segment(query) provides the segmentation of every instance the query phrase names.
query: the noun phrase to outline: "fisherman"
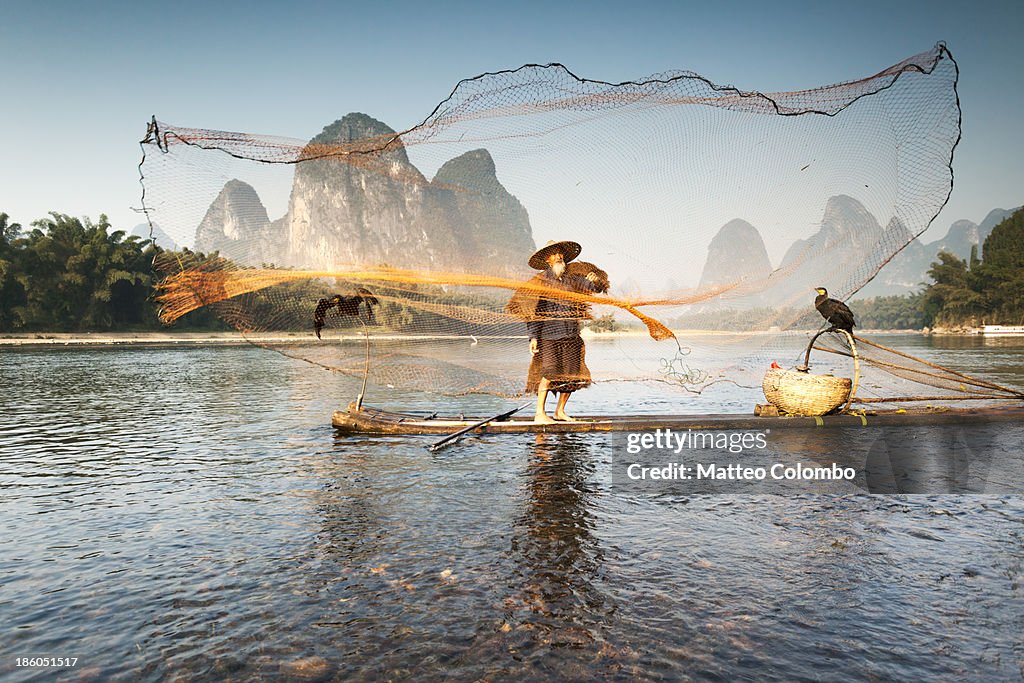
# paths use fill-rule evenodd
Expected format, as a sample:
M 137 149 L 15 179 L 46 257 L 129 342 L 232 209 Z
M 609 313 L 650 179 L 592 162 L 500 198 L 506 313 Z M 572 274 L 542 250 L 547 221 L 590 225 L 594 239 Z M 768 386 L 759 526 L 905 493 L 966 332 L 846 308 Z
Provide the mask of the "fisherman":
M 558 421 L 576 421 L 565 412 L 566 404 L 572 392 L 590 386 L 590 374 L 584 360 L 585 348 L 580 332 L 580 321 L 585 315 L 586 306 L 577 301 L 558 296 L 553 290 L 582 293 L 594 293 L 607 290 L 595 268 L 584 275 L 566 273 L 567 263 L 573 261 L 581 252 L 582 246 L 572 241 L 551 241 L 532 255 L 529 260 L 530 267 L 543 272 L 530 281 L 545 288 L 536 298 L 533 310 L 520 310 L 526 318 L 530 341 L 530 353 L 539 359 L 540 377 L 536 387 L 538 397 L 535 418 L 536 423 L 548 424 Z M 559 394 L 552 419 L 546 412 L 546 401 L 549 391 Z M 528 392 L 534 388 L 528 385 Z

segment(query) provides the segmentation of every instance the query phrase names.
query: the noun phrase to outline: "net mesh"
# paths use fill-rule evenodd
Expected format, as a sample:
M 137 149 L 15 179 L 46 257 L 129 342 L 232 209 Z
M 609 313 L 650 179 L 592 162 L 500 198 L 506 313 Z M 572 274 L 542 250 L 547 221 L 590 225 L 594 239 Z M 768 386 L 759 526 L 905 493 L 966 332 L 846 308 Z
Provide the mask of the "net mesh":
M 797 360 L 809 334 L 815 286 L 826 286 L 833 298 L 848 299 L 930 223 L 945 204 L 952 186 L 952 155 L 961 133 L 956 62 L 943 44 L 866 78 L 805 91 L 765 93 L 720 86 L 693 72 L 672 72 L 637 81 L 612 83 L 580 78 L 561 65 L 531 65 L 463 80 L 421 123 L 399 132 L 365 114 L 347 114 L 309 141 L 175 126 L 153 120 L 142 143 L 143 204 L 150 225 L 191 249 L 159 254 L 161 318 L 168 323 L 205 306 L 260 346 L 383 385 L 454 395 L 473 393 L 522 395 L 532 357 L 527 340 L 531 322 L 561 317 L 582 325 L 594 382 L 633 381 L 696 392 L 721 381 L 756 386 L 771 360 Z M 571 240 L 583 246 L 576 273 L 555 281 L 527 265 L 532 254 L 549 240 Z M 882 350 L 879 357 L 877 386 L 907 378 L 887 370 Z M 739 333 L 709 334 L 727 319 L 745 321 Z M 541 316 L 537 301 L 565 303 Z

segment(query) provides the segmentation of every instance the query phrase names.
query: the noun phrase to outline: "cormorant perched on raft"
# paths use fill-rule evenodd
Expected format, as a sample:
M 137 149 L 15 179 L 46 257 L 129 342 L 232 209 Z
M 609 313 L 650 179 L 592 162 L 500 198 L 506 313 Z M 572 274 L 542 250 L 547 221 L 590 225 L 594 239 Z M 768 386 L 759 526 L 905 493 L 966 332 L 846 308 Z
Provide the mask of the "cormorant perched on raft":
M 828 297 L 826 288 L 817 286 L 816 291 L 818 295 L 815 300 L 815 309 L 833 326 L 826 331 L 833 332 L 843 330 L 852 334 L 855 323 L 854 315 L 847 305 L 840 301 Z
M 360 304 L 365 304 L 368 324 L 376 324 L 375 318 L 372 307 L 379 304 L 378 299 L 367 289 L 360 287 L 355 295 L 347 295 L 336 294 L 332 297 L 319 299 L 313 315 L 315 332 L 318 339 L 321 338 L 321 331 L 324 326 L 327 311 L 333 307 L 337 307 L 338 315 L 348 317 L 359 317 L 359 310 Z

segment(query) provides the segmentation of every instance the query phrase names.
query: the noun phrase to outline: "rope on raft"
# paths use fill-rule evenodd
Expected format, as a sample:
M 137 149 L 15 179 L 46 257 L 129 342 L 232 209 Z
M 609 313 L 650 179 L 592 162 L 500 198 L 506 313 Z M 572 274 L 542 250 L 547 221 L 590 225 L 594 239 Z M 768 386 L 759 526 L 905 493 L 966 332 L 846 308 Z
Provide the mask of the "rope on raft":
M 1024 399 L 1024 392 L 989 381 L 976 378 L 966 374 L 859 337 L 848 335 L 853 353 L 826 347 L 814 345 L 817 335 L 812 340 L 810 348 L 847 357 L 852 357 L 856 361 L 859 355 L 851 342 L 855 339 L 863 344 L 913 361 L 948 374 L 945 376 L 922 369 L 861 356 L 869 364 L 880 368 L 910 373 L 933 378 L 947 383 L 957 381 L 961 395 L 931 396 L 924 395 L 900 397 L 854 398 L 851 391 L 851 402 L 868 403 L 926 401 L 945 401 L 1003 399 L 1020 400 Z M 984 389 L 1000 393 L 986 393 L 978 390 Z

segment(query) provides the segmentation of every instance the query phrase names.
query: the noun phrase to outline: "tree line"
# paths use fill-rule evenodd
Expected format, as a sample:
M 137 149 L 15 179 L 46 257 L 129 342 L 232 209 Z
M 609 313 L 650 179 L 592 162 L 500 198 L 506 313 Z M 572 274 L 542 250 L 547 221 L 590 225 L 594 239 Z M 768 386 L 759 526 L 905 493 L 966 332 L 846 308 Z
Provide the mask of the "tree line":
M 154 286 L 160 276 L 152 264 L 161 249 L 148 240 L 112 228 L 105 214 L 97 222 L 54 212 L 25 229 L 0 212 L 0 332 L 147 331 L 165 329 L 158 319 Z M 983 323 L 1024 324 L 1024 208 L 997 225 L 982 245 L 982 259 L 975 246 L 968 261 L 943 251 L 928 272 L 931 282 L 912 295 L 879 297 L 852 302 L 860 329 L 917 329 L 940 326 L 973 326 Z M 389 329 L 417 332 L 452 326 L 437 315 L 397 300 L 421 297 L 437 302 L 439 296 L 452 305 L 500 309 L 502 302 L 464 292 L 402 292 L 382 303 L 377 318 Z M 270 292 L 254 292 L 248 306 L 254 320 L 274 320 L 276 329 L 302 330 L 310 326 L 310 304 L 326 294 L 322 283 L 303 282 L 288 286 L 297 290 L 282 298 Z M 691 316 L 673 322 L 682 327 L 711 327 L 743 331 L 764 329 L 774 320 L 795 318 L 794 328 L 817 328 L 821 321 L 812 307 L 781 316 L 777 310 L 718 312 L 713 321 Z M 181 318 L 173 327 L 182 330 L 230 330 L 215 308 L 204 307 Z M 487 334 L 496 330 L 466 322 L 456 333 Z M 188 261 L 201 260 L 206 257 L 185 250 L 179 253 Z M 614 321 L 607 316 L 593 324 L 613 329 Z M 280 310 L 282 300 L 290 302 L 290 310 Z
M 984 242 L 980 259 L 975 245 L 967 261 L 942 251 L 929 271 L 932 282 L 925 289 L 921 298 L 921 306 L 926 326 L 976 326 L 980 324 L 1024 324 L 1024 209 L 1020 209 L 994 228 Z
M 27 231 L 0 212 L 0 333 L 27 332 L 149 331 L 168 329 L 159 320 L 155 286 L 162 274 L 153 261 L 189 266 L 219 259 L 228 267 L 236 267 L 215 254 L 210 256 L 185 250 L 174 252 L 162 250 L 151 241 L 112 228 L 105 214 L 96 222 L 56 213 L 34 222 Z M 312 313 L 318 299 L 333 293 L 323 281 L 300 281 L 261 290 L 192 311 L 174 323 L 173 329 L 184 331 L 246 329 L 252 331 L 299 331 L 312 329 Z M 459 291 L 444 292 L 433 288 L 412 286 L 400 292 L 381 286 L 373 288 L 381 301 L 375 313 L 378 323 L 391 330 L 415 333 L 445 331 L 450 334 L 525 334 L 523 324 L 494 325 L 449 319 L 414 303 L 418 300 L 476 309 L 502 311 L 505 301 L 495 297 Z M 359 320 L 330 317 L 330 325 L 360 327 Z
M 0 332 L 152 331 L 164 328 L 157 318 L 158 308 L 154 300 L 154 284 L 160 277 L 153 267 L 154 256 L 160 251 L 152 242 L 120 230 L 112 230 L 107 215 L 100 215 L 98 222 L 51 211 L 48 217 L 33 222 L 27 230 L 0 212 Z M 201 309 L 184 317 L 176 327 L 185 330 L 230 330 L 212 311 Z

